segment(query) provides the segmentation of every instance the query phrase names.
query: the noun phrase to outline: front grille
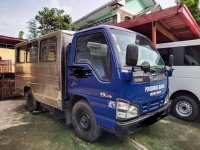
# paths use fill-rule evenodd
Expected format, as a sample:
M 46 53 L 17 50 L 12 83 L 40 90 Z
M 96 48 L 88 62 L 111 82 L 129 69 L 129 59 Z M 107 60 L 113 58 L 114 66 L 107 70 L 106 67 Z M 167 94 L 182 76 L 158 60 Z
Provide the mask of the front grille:
M 164 100 L 162 99 L 158 100 L 154 100 L 142 103 L 141 106 L 141 112 L 144 113 L 150 112 L 163 106 L 164 104 Z

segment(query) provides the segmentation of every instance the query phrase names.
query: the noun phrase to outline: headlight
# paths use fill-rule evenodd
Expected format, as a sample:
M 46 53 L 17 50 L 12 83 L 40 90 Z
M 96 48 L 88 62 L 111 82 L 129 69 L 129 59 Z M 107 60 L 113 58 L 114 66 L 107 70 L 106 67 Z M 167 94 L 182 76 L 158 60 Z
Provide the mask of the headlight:
M 122 101 L 117 101 L 117 107 L 119 110 L 123 110 L 127 111 L 129 108 L 130 104 L 128 102 Z
M 127 118 L 130 118 L 137 117 L 138 113 L 138 108 L 135 106 L 131 105 L 129 108 L 128 112 L 127 113 Z
M 121 118 L 121 120 L 133 118 L 138 116 L 138 107 L 130 104 L 131 103 L 125 100 L 119 99 L 117 99 L 116 115 L 116 118 L 120 120 Z
M 168 94 L 165 99 L 164 105 L 166 105 L 169 101 L 169 94 Z

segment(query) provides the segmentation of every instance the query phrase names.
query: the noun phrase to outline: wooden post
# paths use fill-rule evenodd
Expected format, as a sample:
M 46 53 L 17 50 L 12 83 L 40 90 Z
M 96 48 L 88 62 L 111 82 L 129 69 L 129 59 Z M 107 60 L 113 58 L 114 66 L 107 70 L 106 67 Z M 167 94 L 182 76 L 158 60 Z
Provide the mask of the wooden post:
M 154 20 L 152 23 L 152 41 L 154 46 L 156 47 L 157 41 L 157 35 L 156 22 Z

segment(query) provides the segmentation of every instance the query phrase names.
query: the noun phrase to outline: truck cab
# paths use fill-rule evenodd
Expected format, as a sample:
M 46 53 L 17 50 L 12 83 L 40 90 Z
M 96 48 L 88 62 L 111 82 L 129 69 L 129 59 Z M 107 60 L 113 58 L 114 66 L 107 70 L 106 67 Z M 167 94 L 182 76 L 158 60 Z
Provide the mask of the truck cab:
M 115 134 L 119 136 L 127 135 L 135 132 L 165 117 L 168 113 L 169 108 L 168 99 L 169 101 L 168 92 L 168 76 L 166 68 L 162 58 L 151 42 L 148 38 L 138 33 L 118 27 L 110 26 L 105 25 L 91 28 L 76 32 L 70 45 L 68 54 L 67 77 L 67 88 L 66 90 L 70 100 L 67 100 L 68 108 L 72 108 L 70 112 L 69 110 L 67 119 L 71 121 L 74 127 L 75 133 L 81 138 L 91 142 L 96 140 L 101 135 L 102 131 L 107 131 Z

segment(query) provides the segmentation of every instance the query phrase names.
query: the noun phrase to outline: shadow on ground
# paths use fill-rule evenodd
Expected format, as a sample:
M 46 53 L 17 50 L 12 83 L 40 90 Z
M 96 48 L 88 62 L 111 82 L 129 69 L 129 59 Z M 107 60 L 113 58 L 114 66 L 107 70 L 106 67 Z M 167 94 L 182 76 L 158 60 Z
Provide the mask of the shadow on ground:
M 52 115 L 47 112 L 42 114 L 41 112 L 32 114 L 26 110 L 24 105 L 20 105 L 13 110 L 19 114 L 27 114 L 20 120 L 23 122 L 28 122 L 28 124 L 16 126 L 0 131 L 0 149 L 12 150 L 14 148 L 15 150 L 38 149 L 44 149 L 53 150 L 57 149 L 61 150 L 68 149 L 72 150 L 83 149 L 111 149 L 125 149 L 123 148 L 134 150 L 133 146 L 125 141 L 119 140 L 114 134 L 104 133 L 100 139 L 95 143 L 88 143 L 79 139 L 74 133 L 72 126 L 65 126 L 65 119 L 56 119 L 61 117 L 59 117 Z
M 66 128 L 65 121 L 62 117 L 58 117 L 54 115 L 49 114 L 48 112 L 44 113 L 38 112 L 40 113 L 31 114 L 25 109 L 24 102 L 20 102 L 16 107 L 11 110 L 16 116 L 22 114 L 24 115 L 20 119 L 21 123 L 17 126 L 13 126 L 6 129 L 0 130 L 0 149 L 13 150 L 24 150 L 28 149 L 41 150 L 56 150 L 73 150 L 82 149 L 86 150 L 95 149 L 100 150 L 121 149 L 132 150 L 136 149 L 135 141 L 144 147 L 143 148 L 155 150 L 156 149 L 160 150 L 169 149 L 199 149 L 200 145 L 200 120 L 194 123 L 190 123 L 179 120 L 170 116 L 147 128 L 135 134 L 134 134 L 123 140 L 119 140 L 114 134 L 104 133 L 102 137 L 95 143 L 88 143 L 79 139 L 74 133 L 71 125 Z M 0 116 L 1 119 L 1 113 Z
M 131 136 L 132 138 L 136 138 L 137 141 L 148 149 L 153 150 L 157 149 L 160 150 L 166 150 L 173 149 L 178 150 L 176 149 L 185 150 L 198 150 L 200 146 L 200 124 L 199 120 L 198 120 L 194 122 L 188 122 L 177 119 L 171 116 L 168 116 L 168 117 L 149 127 L 148 127 L 141 131 Z

